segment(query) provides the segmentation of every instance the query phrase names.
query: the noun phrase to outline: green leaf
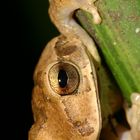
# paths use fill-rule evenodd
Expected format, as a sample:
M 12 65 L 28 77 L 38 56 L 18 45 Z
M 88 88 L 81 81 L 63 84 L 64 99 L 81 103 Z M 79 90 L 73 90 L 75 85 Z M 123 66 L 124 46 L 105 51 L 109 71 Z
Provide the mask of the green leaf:
M 113 1 L 105 0 L 98 0 L 97 3 L 98 10 L 102 18 L 102 23 L 98 25 L 93 24 L 93 19 L 91 14 L 87 12 L 82 10 L 78 10 L 76 13 L 76 16 L 81 24 L 85 29 L 94 39 L 99 47 L 99 49 L 103 55 L 103 60 L 104 58 L 106 62 L 111 71 L 119 86 L 122 92 L 125 99 L 130 103 L 130 95 L 134 92 L 139 92 L 140 94 L 140 0 L 111 0 Z

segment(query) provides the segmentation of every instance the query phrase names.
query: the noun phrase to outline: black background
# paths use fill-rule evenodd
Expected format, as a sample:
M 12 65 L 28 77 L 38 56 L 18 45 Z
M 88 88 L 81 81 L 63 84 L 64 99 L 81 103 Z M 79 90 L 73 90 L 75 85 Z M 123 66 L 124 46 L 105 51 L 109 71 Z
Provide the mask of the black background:
M 48 0 L 20 0 L 18 1 L 5 1 L 4 7 L 1 13 L 2 13 L 1 24 L 2 22 L 1 28 L 2 32 L 1 33 L 2 37 L 1 48 L 1 71 L 2 69 L 1 76 L 1 111 L 0 116 L 2 117 L 1 122 L 1 135 L 2 139 L 23 140 L 28 140 L 28 132 L 33 122 L 31 107 L 31 94 L 33 86 L 33 72 L 36 65 L 39 59 L 40 55 L 48 41 L 55 36 L 59 34 L 56 29 L 51 22 L 48 15 Z

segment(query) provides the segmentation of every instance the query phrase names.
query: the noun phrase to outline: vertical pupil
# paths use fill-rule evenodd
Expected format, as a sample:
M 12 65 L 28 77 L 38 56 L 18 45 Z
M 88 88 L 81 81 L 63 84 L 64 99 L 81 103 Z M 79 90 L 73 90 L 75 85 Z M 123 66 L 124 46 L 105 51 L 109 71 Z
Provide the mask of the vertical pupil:
M 59 85 L 62 89 L 63 88 L 67 85 L 67 81 L 68 79 L 67 74 L 65 70 L 61 69 L 58 74 L 58 79 Z

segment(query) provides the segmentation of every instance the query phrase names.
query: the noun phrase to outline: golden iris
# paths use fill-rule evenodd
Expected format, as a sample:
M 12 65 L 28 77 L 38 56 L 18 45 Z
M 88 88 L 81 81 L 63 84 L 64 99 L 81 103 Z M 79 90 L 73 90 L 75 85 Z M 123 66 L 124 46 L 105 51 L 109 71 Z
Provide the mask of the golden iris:
M 71 64 L 70 63 L 60 62 L 56 64 L 55 64 L 50 68 L 48 78 L 49 76 L 49 81 L 52 89 L 58 94 L 63 95 L 72 94 L 78 87 L 80 80 L 80 79 L 77 68 Z

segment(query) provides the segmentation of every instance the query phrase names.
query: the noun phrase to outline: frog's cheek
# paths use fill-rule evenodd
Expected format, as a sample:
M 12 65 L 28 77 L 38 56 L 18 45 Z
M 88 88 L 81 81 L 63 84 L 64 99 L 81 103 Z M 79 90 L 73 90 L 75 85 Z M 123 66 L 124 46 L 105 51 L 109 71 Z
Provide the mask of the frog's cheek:
M 64 110 L 70 124 L 83 136 L 96 135 L 99 128 L 99 117 L 98 107 L 96 103 L 95 102 L 95 97 L 94 93 L 90 90 L 91 91 L 86 91 L 77 95 L 67 96 L 63 96 L 62 99 L 62 103 L 64 104 L 65 108 L 65 110 Z
M 95 96 L 93 92 L 92 91 L 88 91 L 88 92 L 79 93 L 74 95 L 58 96 L 50 96 L 52 97 L 46 99 L 45 102 L 45 111 L 47 118 L 46 126 L 50 129 L 48 130 L 53 130 L 53 132 L 51 132 L 51 134 L 57 132 L 61 134 L 61 133 L 65 133 L 65 135 L 68 135 L 72 137 L 73 135 L 82 138 L 86 137 L 91 138 L 97 138 L 99 133 L 100 125 L 99 115 L 97 103 L 95 103 Z

